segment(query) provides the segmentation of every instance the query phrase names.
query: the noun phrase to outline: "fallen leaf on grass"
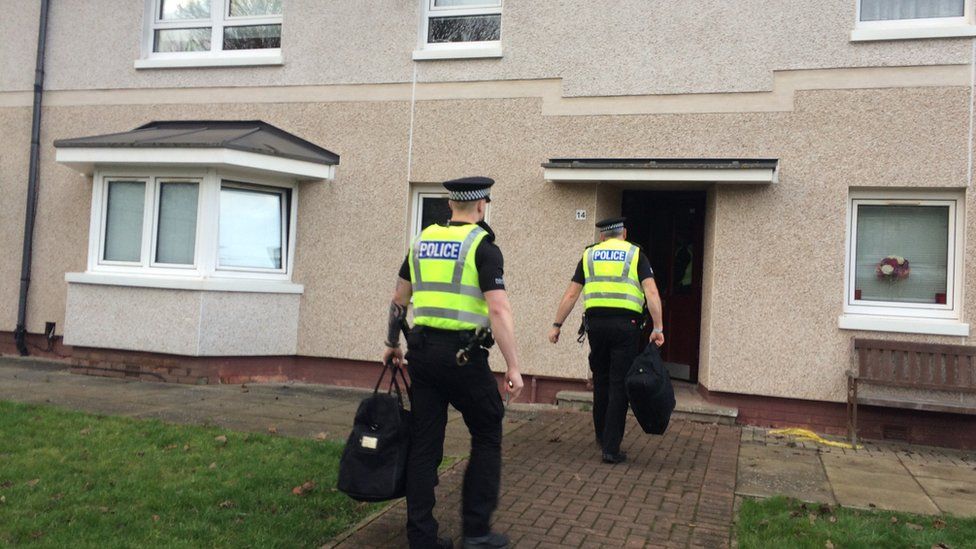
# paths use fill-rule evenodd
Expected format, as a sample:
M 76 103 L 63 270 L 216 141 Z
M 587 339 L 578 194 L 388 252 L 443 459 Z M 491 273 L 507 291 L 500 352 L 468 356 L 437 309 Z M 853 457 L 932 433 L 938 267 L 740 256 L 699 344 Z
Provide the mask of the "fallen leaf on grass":
M 86 436 L 91 433 L 91 429 L 90 427 L 86 427 L 80 431 L 80 435 L 85 436 Z
M 58 501 L 60 500 L 65 496 L 61 493 L 57 493 L 53 495 L 52 495 L 50 499 L 53 501 Z
M 190 450 L 190 446 L 189 444 L 185 444 L 183 448 L 183 451 L 188 451 Z
M 158 522 L 160 520 L 160 516 L 158 515 L 152 515 L 152 519 L 154 522 Z
M 897 517 L 893 516 L 892 516 L 890 520 L 891 523 L 893 524 L 897 524 L 899 521 Z
M 838 519 L 837 518 L 837 517 L 832 515 L 832 516 L 829 517 L 828 521 L 831 523 L 836 523 Z
M 328 432 L 319 432 L 315 437 L 314 436 L 315 440 L 322 441 L 327 440 L 328 436 Z
M 38 539 L 44 536 L 46 534 L 42 531 L 33 531 L 35 532 L 31 532 L 30 536 L 34 539 Z
M 103 513 L 109 513 L 110 511 L 110 509 L 109 508 L 105 506 L 102 506 L 98 509 Z
M 940 519 L 935 519 L 932 524 L 935 529 L 944 529 L 946 526 L 946 522 Z
M 229 509 L 234 507 L 235 506 L 234 502 L 233 502 L 229 500 L 226 500 L 218 504 L 219 507 L 223 509 Z
M 164 447 L 164 451 L 169 450 L 176 449 L 177 447 L 177 445 L 175 444 L 171 444 Z
M 800 516 L 802 514 L 800 511 L 796 510 L 792 511 L 791 510 L 790 516 L 791 518 L 795 518 Z
M 40 479 L 32 479 L 26 483 L 28 486 L 33 487 L 37 485 L 40 481 Z
M 6 503 L 6 499 L 5 496 L 0 496 L 0 504 L 2 504 Z
M 916 524 L 907 522 L 905 523 L 908 528 L 912 530 L 919 531 L 923 530 L 923 526 Z
M 226 445 L 228 441 L 227 437 L 225 435 L 222 435 L 215 437 L 214 441 L 221 445 Z
M 808 515 L 808 519 L 810 524 L 813 525 L 816 523 L 817 516 L 811 513 L 809 514 Z
M 208 468 L 212 470 L 217 468 L 217 466 L 216 462 L 212 462 L 209 466 Z
M 12 481 L 5 481 L 1 483 L 0 484 L 0 488 L 9 488 L 14 485 Z
M 277 434 L 278 432 L 276 426 L 270 426 L 267 431 L 271 434 Z
M 292 492 L 294 495 L 301 496 L 306 494 L 314 489 L 315 483 L 311 481 L 307 481 L 301 485 L 293 488 Z
M 829 540 L 828 539 L 825 543 L 825 549 L 834 549 L 834 544 Z

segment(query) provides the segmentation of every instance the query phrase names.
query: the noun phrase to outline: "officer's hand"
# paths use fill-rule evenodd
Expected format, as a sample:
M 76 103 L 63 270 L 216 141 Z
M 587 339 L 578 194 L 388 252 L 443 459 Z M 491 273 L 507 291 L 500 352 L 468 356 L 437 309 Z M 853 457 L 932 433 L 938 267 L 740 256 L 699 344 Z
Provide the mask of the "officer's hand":
M 516 370 L 509 369 L 506 374 L 506 382 L 505 391 L 511 397 L 511 401 L 517 399 L 524 386 L 521 374 Z
M 561 331 L 559 327 L 553 326 L 550 331 L 548 337 L 549 341 L 554 344 L 558 342 Z
M 405 364 L 403 350 L 399 347 L 386 347 L 383 357 L 383 363 L 386 364 L 391 361 L 398 367 L 402 368 Z
M 665 341 L 664 333 L 652 333 L 648 341 L 655 343 L 659 348 L 663 345 Z

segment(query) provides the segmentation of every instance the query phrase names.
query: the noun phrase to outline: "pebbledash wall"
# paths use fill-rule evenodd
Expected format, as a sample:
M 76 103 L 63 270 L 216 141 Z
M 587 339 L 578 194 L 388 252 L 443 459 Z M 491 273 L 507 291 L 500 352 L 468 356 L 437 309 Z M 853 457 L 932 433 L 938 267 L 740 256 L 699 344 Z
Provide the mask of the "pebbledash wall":
M 27 329 L 42 334 L 45 322 L 57 322 L 59 336 L 71 311 L 66 340 L 105 341 L 99 346 L 53 348 L 87 373 L 195 382 L 296 379 L 354 384 L 370 379 L 381 351 L 386 308 L 408 242 L 412 187 L 474 173 L 496 178 L 490 216 L 503 252 L 525 374 L 537 380 L 536 401 L 551 400 L 557 388 L 580 385 L 586 376 L 585 351 L 568 339 L 553 347 L 545 338 L 554 310 L 583 247 L 594 240 L 593 218 L 618 212 L 620 190 L 611 184 L 547 183 L 539 165 L 550 158 L 778 158 L 779 182 L 762 186 L 704 185 L 707 196 L 700 383 L 711 397 L 743 405 L 745 419 L 764 424 L 800 424 L 839 430 L 852 337 L 966 344 L 970 338 L 840 329 L 845 296 L 847 215 L 852 189 L 914 189 L 948 191 L 965 199 L 965 258 L 976 245 L 976 206 L 971 188 L 972 37 L 853 42 L 856 0 L 810 2 L 706 1 L 683 13 L 671 1 L 619 1 L 612 10 L 581 0 L 535 2 L 504 0 L 501 58 L 414 61 L 421 1 L 368 3 L 352 0 L 288 0 L 284 5 L 281 65 L 254 67 L 139 69 L 145 6 L 138 0 L 91 0 L 82 11 L 72 3 L 52 2 L 43 115 L 39 203 Z M 262 120 L 342 155 L 335 181 L 300 183 L 293 281 L 305 288 L 296 296 L 117 287 L 95 290 L 83 283 L 69 292 L 65 274 L 86 271 L 93 180 L 55 162 L 53 140 L 130 130 L 151 120 Z M 0 1 L 0 254 L 0 324 L 7 353 L 16 321 L 28 156 L 37 3 Z M 939 442 L 973 426 L 964 416 L 865 411 L 866 435 L 876 434 L 885 414 L 921 428 L 916 439 Z M 976 316 L 976 262 L 964 267 L 963 323 Z M 249 304 L 276 300 L 275 334 Z M 181 310 L 212 310 L 193 326 Z M 574 218 L 579 208 L 592 214 L 584 223 Z M 566 324 L 578 324 L 580 306 Z M 34 335 L 35 354 L 44 343 Z

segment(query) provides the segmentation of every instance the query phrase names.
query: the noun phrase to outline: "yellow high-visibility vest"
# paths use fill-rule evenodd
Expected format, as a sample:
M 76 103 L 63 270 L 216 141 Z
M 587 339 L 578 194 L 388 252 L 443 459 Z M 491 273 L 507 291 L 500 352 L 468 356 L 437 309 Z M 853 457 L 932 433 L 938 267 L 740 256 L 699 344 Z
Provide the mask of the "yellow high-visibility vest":
M 620 239 L 610 238 L 585 250 L 582 257 L 585 283 L 583 289 L 584 306 L 586 310 L 596 307 L 620 308 L 638 313 L 642 312 L 645 299 L 642 287 L 637 275 L 637 267 L 640 250 L 637 246 Z
M 413 292 L 414 324 L 448 330 L 470 330 L 489 326 L 488 306 L 480 287 L 475 260 L 476 250 L 488 233 L 476 224 L 456 226 L 446 226 L 434 224 L 423 230 L 411 248 L 409 262 Z

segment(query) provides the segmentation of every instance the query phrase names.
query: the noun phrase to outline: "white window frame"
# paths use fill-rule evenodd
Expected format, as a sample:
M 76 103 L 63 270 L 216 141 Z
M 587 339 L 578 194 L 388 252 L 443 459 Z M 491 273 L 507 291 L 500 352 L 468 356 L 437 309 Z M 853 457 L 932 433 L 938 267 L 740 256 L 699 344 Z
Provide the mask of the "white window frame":
M 174 177 L 157 176 L 152 178 L 153 182 L 152 199 L 151 239 L 149 250 L 148 266 L 156 268 L 190 270 L 196 269 L 198 262 L 198 255 L 196 242 L 199 237 L 199 230 L 201 210 L 200 205 L 202 189 L 202 178 Z M 162 185 L 168 183 L 193 183 L 197 185 L 197 213 L 193 263 L 188 265 L 156 262 L 156 257 L 158 242 L 159 216 L 161 201 L 161 191 Z
M 233 17 L 229 16 L 230 0 L 211 0 L 211 19 L 162 20 L 160 16 L 162 0 L 145 0 L 145 9 L 143 35 L 143 57 L 135 62 L 135 68 L 157 68 L 211 66 L 233 66 L 278 65 L 282 64 L 281 48 L 273 48 L 249 50 L 223 50 L 224 29 L 228 27 L 262 25 L 283 25 L 283 15 L 267 16 L 239 16 Z M 154 52 L 155 30 L 197 28 L 211 27 L 211 50 L 206 52 Z
M 219 246 L 219 223 L 215 242 L 217 246 L 213 251 L 216 262 L 216 270 L 222 273 L 254 273 L 287 274 L 289 260 L 291 256 L 290 247 L 291 240 L 288 235 L 292 223 L 289 223 L 289 194 L 286 188 L 263 185 L 257 185 L 252 183 L 226 179 L 222 179 L 218 190 L 229 188 L 239 189 L 278 195 L 280 202 L 280 219 L 281 249 L 283 256 L 281 260 L 282 267 L 278 269 L 273 269 L 250 267 L 224 266 L 220 265 Z
M 840 328 L 951 335 L 968 334 L 968 324 L 962 324 L 964 282 L 965 196 L 960 192 L 875 190 L 851 190 L 847 203 L 846 266 L 845 273 L 843 314 L 840 319 Z M 855 295 L 857 208 L 862 205 L 916 205 L 949 207 L 949 214 L 946 304 L 912 304 L 906 303 L 854 300 Z
M 448 43 L 428 43 L 429 24 L 431 18 L 450 16 L 454 17 L 478 15 L 503 15 L 503 0 L 497 0 L 497 6 L 490 0 L 486 0 L 485 5 L 458 7 L 435 7 L 435 0 L 421 0 L 421 22 L 419 26 L 418 48 L 413 55 L 414 60 L 456 59 L 461 58 L 483 58 L 502 57 L 501 37 L 503 32 L 504 19 L 500 20 L 499 40 L 493 41 L 454 42 Z
M 422 222 L 421 207 L 422 199 L 426 197 L 437 198 L 448 198 L 448 193 L 441 184 L 419 184 L 412 186 L 411 193 L 410 212 L 410 237 L 408 245 L 412 245 L 413 241 L 417 238 L 422 230 L 420 226 Z M 491 208 L 489 202 L 485 214 L 485 222 L 489 223 Z
M 861 21 L 861 8 L 862 0 L 854 0 L 856 4 L 855 26 L 851 36 L 852 41 L 896 40 L 903 39 L 976 36 L 976 25 L 974 25 L 974 7 L 976 0 L 965 0 L 963 17 L 955 17 L 907 19 L 872 21 Z
M 126 285 L 154 286 L 148 281 L 162 279 L 190 281 L 214 280 L 221 281 L 265 281 L 290 282 L 293 273 L 297 221 L 298 181 L 261 175 L 234 170 L 135 167 L 96 169 L 93 180 L 92 211 L 90 226 L 87 274 L 125 275 Z M 277 191 L 283 195 L 282 206 L 289 208 L 282 214 L 282 236 L 288 240 L 283 248 L 282 270 L 218 267 L 220 187 L 225 182 L 269 191 Z M 154 263 L 155 243 L 158 226 L 158 184 L 172 181 L 199 182 L 194 265 L 188 266 Z M 102 261 L 105 239 L 106 206 L 108 184 L 112 181 L 146 181 L 146 200 L 144 212 L 141 257 L 139 262 Z M 235 285 L 231 284 L 222 289 L 233 289 Z M 290 192 L 290 201 L 283 198 Z M 188 287 L 194 284 L 182 284 Z

